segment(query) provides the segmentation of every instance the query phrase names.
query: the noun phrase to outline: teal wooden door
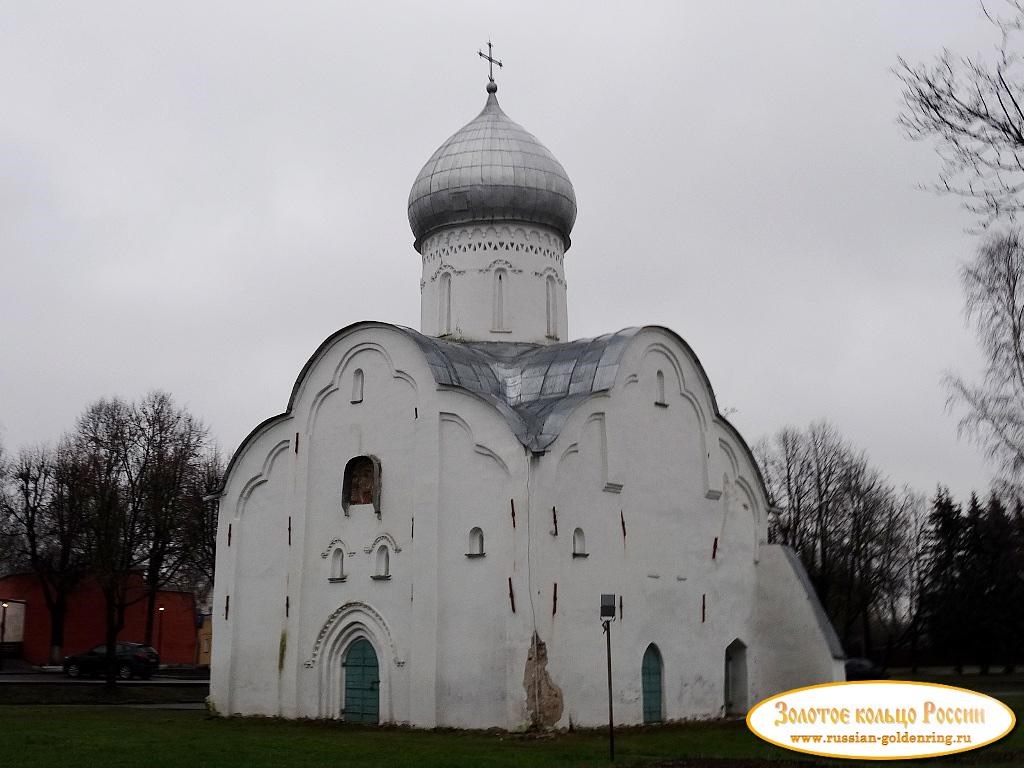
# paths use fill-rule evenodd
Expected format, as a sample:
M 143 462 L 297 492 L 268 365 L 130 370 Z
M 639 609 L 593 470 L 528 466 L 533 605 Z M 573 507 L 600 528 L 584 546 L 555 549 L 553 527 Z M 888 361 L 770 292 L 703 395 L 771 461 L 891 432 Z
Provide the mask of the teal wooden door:
M 663 718 L 662 711 L 662 661 L 660 653 L 655 645 L 651 644 L 647 649 L 643 657 L 642 666 L 642 682 L 643 722 L 648 723 L 661 722 Z
M 344 719 L 350 722 L 379 723 L 379 669 L 377 656 L 372 646 L 366 639 L 360 638 L 353 642 L 346 653 L 343 663 L 345 684 L 344 711 Z

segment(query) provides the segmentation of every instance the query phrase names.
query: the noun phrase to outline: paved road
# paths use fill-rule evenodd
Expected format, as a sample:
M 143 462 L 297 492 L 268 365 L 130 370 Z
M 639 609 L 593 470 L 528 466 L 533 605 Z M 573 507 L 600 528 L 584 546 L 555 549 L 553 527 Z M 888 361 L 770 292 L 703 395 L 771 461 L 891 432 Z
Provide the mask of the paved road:
M 84 678 L 72 679 L 67 677 L 60 672 L 30 672 L 8 673 L 0 673 L 0 685 L 9 684 L 27 684 L 94 685 L 106 682 L 101 678 Z M 118 685 L 209 685 L 209 679 L 190 677 L 178 677 L 171 674 L 158 674 L 147 680 L 138 680 L 118 681 Z

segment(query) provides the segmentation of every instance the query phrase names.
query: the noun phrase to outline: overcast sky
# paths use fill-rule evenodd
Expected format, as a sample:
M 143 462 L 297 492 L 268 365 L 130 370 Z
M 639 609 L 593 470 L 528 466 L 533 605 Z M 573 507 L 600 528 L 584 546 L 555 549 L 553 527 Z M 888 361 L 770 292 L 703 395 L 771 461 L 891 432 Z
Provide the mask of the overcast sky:
M 134 398 L 161 387 L 203 418 L 228 453 L 260 421 L 283 410 L 298 370 L 325 337 L 349 323 L 368 318 L 418 327 L 420 263 L 405 216 L 409 187 L 433 149 L 483 108 L 487 67 L 474 53 L 491 37 L 505 66 L 497 75 L 501 107 L 556 154 L 574 183 L 580 209 L 566 261 L 571 337 L 593 336 L 631 325 L 663 324 L 681 333 L 701 358 L 723 407 L 750 443 L 782 427 L 828 418 L 896 482 L 929 494 L 942 482 L 959 495 L 989 486 L 990 473 L 976 448 L 959 440 L 940 377 L 951 369 L 976 378 L 982 361 L 962 313 L 958 267 L 978 246 L 956 201 L 916 190 L 935 178 L 939 163 L 931 147 L 906 141 L 894 121 L 901 104 L 895 57 L 929 60 L 945 46 L 962 53 L 989 52 L 997 37 L 970 0 L 800 0 L 641 3 L 481 2 L 387 3 L 293 2 L 0 2 L 0 388 L 0 438 L 8 449 L 58 438 L 90 401 L 106 395 Z

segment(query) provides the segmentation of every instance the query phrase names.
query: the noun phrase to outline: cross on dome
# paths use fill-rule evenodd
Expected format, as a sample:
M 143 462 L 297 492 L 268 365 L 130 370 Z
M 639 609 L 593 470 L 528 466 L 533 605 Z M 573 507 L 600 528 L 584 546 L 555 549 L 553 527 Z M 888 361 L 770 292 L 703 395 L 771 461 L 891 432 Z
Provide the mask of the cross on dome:
M 481 50 L 478 49 L 478 55 L 489 63 L 489 82 L 487 88 L 488 93 L 494 93 L 497 89 L 493 75 L 493 65 L 496 64 L 499 68 L 503 68 L 503 63 L 499 60 L 493 57 L 493 48 L 492 43 L 489 38 L 487 45 L 488 45 L 488 53 L 484 54 Z

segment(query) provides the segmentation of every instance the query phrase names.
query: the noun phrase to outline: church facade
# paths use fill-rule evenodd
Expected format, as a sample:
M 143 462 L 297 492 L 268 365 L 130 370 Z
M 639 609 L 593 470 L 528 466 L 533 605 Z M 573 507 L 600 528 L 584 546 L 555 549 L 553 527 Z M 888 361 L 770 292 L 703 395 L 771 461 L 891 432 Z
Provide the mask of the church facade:
M 501 111 L 492 79 L 483 112 L 438 148 L 419 174 L 409 197 L 409 219 L 422 261 L 420 331 L 380 322 L 358 322 L 328 337 L 300 372 L 284 412 L 258 425 L 233 455 L 220 497 L 210 700 L 218 712 L 468 728 L 596 726 L 607 721 L 605 642 L 598 614 L 601 593 L 617 595 L 611 632 L 615 718 L 625 724 L 742 713 L 759 699 L 789 688 L 843 679 L 843 653 L 798 560 L 787 548 L 767 543 L 768 502 L 758 469 L 744 440 L 718 410 L 708 377 L 687 342 L 663 326 L 630 328 L 591 339 L 569 340 L 564 262 L 577 209 L 572 184 L 553 154 Z

